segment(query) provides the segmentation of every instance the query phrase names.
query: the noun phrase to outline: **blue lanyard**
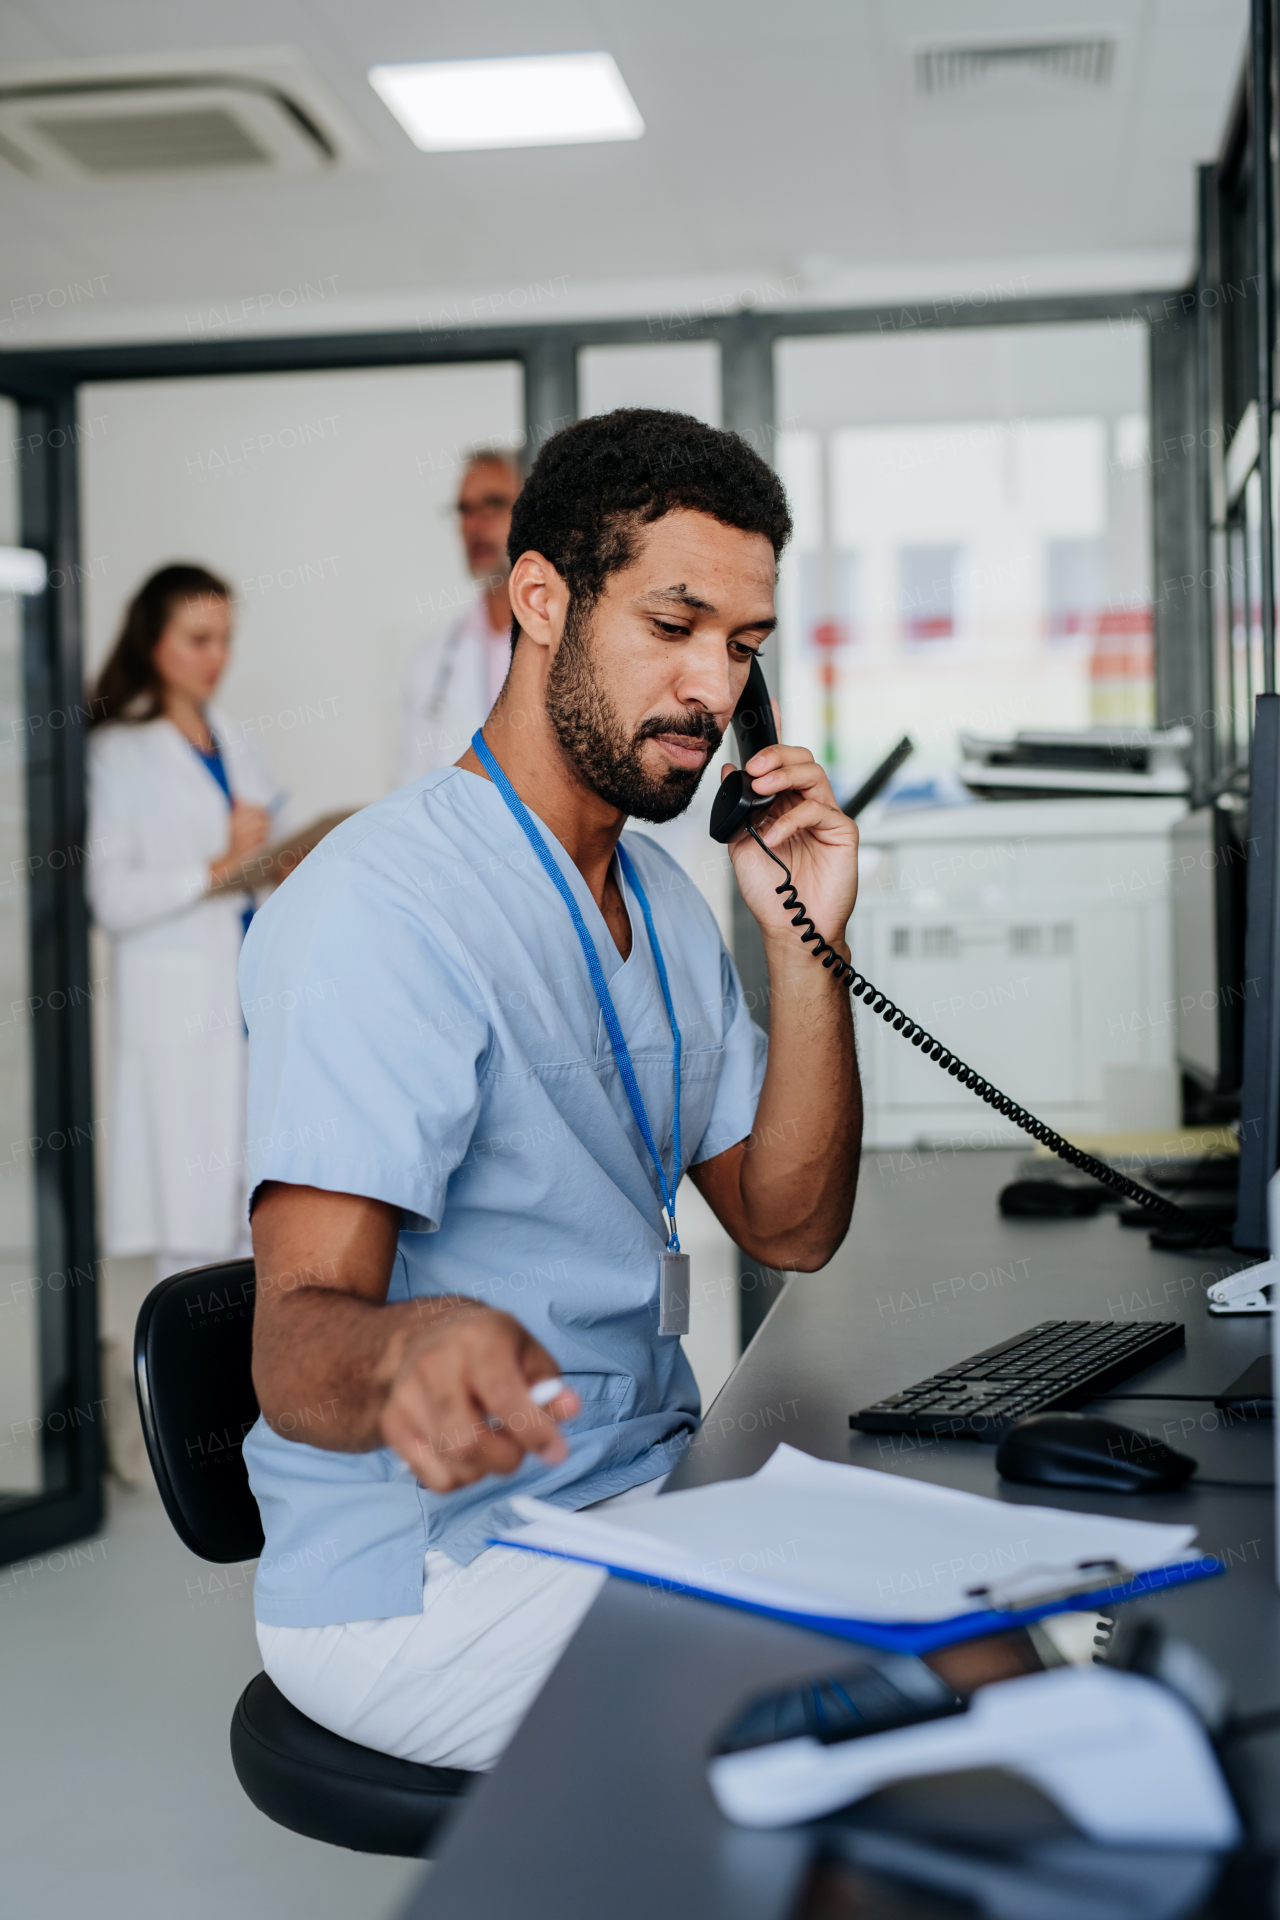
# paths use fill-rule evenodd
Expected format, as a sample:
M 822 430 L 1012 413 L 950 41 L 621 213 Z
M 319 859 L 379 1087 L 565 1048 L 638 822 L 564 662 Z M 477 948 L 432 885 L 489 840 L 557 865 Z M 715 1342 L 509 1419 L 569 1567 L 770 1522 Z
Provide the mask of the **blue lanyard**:
M 193 751 L 222 791 L 229 805 L 234 803 L 229 784 L 228 777 L 216 737 L 211 734 L 212 748 L 208 754 L 193 743 L 189 742 Z
M 228 777 L 216 736 L 209 730 L 213 748 L 210 753 L 206 753 L 192 742 L 188 742 L 196 756 L 217 784 L 230 806 L 234 806 L 234 798 L 230 789 Z M 242 939 L 246 936 L 256 908 L 251 904 L 242 911 Z
M 675 1015 L 666 970 L 648 901 L 627 851 L 619 843 L 617 851 L 621 867 L 642 911 L 674 1040 L 675 1110 L 673 1132 L 673 1173 L 670 1188 L 651 1130 L 626 1043 L 595 946 L 570 887 L 532 817 L 477 729 L 470 743 L 510 811 L 517 820 L 565 904 L 576 929 L 635 1121 L 657 1171 L 664 1207 L 669 1223 L 668 1250 L 679 1251 L 674 1201 L 681 1170 L 680 1103 L 681 1078 L 681 1038 Z

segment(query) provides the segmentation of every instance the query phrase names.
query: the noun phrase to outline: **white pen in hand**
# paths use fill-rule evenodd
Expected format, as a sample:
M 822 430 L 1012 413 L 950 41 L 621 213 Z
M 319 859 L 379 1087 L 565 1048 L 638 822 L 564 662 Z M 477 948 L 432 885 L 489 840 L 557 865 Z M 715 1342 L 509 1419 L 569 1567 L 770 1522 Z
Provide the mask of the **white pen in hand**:
M 566 1390 L 565 1383 L 562 1378 L 556 1377 L 535 1383 L 529 1388 L 529 1396 L 534 1405 L 541 1409 L 547 1406 Z M 495 1432 L 504 1430 L 505 1423 L 499 1415 L 488 1415 L 486 1424 Z

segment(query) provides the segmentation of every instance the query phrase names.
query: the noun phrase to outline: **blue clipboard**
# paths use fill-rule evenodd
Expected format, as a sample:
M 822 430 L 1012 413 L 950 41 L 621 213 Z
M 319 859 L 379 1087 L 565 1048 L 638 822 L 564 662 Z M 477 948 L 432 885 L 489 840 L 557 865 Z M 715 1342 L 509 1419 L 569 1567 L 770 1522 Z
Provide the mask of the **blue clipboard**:
M 1022 1609 L 990 1608 L 931 1622 L 889 1623 L 783 1609 L 568 1553 L 548 1555 L 605 1570 L 611 1575 L 665 1593 L 678 1593 L 883 1650 L 920 1655 L 948 1645 L 1009 1630 L 1061 1612 L 1096 1610 L 1226 1572 L 1224 1564 L 1211 1554 L 1151 1569 L 1120 1582 L 1049 1598 Z M 523 1545 L 514 1538 L 491 1539 L 490 1543 L 548 1556 L 547 1548 Z

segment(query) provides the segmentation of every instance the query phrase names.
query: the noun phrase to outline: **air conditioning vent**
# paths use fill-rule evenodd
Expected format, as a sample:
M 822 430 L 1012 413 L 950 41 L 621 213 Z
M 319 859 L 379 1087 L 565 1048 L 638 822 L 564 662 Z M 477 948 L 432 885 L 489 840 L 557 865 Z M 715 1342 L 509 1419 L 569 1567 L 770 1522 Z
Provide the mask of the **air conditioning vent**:
M 990 82 L 1018 78 L 1044 79 L 1076 86 L 1100 88 L 1111 82 L 1117 44 L 1111 37 L 1091 36 L 1051 41 L 933 46 L 916 49 L 914 56 L 916 93 L 927 98 L 946 96 Z
M 0 159 L 29 176 L 66 183 L 218 175 L 254 178 L 367 165 L 374 156 L 361 132 L 301 54 L 290 48 L 255 48 L 211 54 L 117 58 L 38 68 L 0 67 Z
M 33 127 L 88 175 L 110 175 L 211 170 L 243 166 L 271 167 L 274 158 L 228 110 L 211 108 L 193 111 L 140 114 L 112 114 L 32 120 Z

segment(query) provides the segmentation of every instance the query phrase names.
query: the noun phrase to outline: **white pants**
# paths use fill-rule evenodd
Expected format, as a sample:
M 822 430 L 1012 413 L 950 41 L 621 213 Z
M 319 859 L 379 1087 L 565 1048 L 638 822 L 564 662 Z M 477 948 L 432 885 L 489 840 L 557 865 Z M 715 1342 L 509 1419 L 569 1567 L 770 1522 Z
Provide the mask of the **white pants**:
M 607 1577 L 604 1571 L 512 1548 L 492 1546 L 463 1568 L 437 1550 L 425 1555 L 423 1608 L 421 1614 L 304 1628 L 256 1624 L 265 1669 L 282 1694 L 307 1717 L 355 1743 L 416 1762 L 480 1771 L 492 1769 Z M 629 1503 L 658 1493 L 666 1476 L 597 1504 L 600 1509 Z

